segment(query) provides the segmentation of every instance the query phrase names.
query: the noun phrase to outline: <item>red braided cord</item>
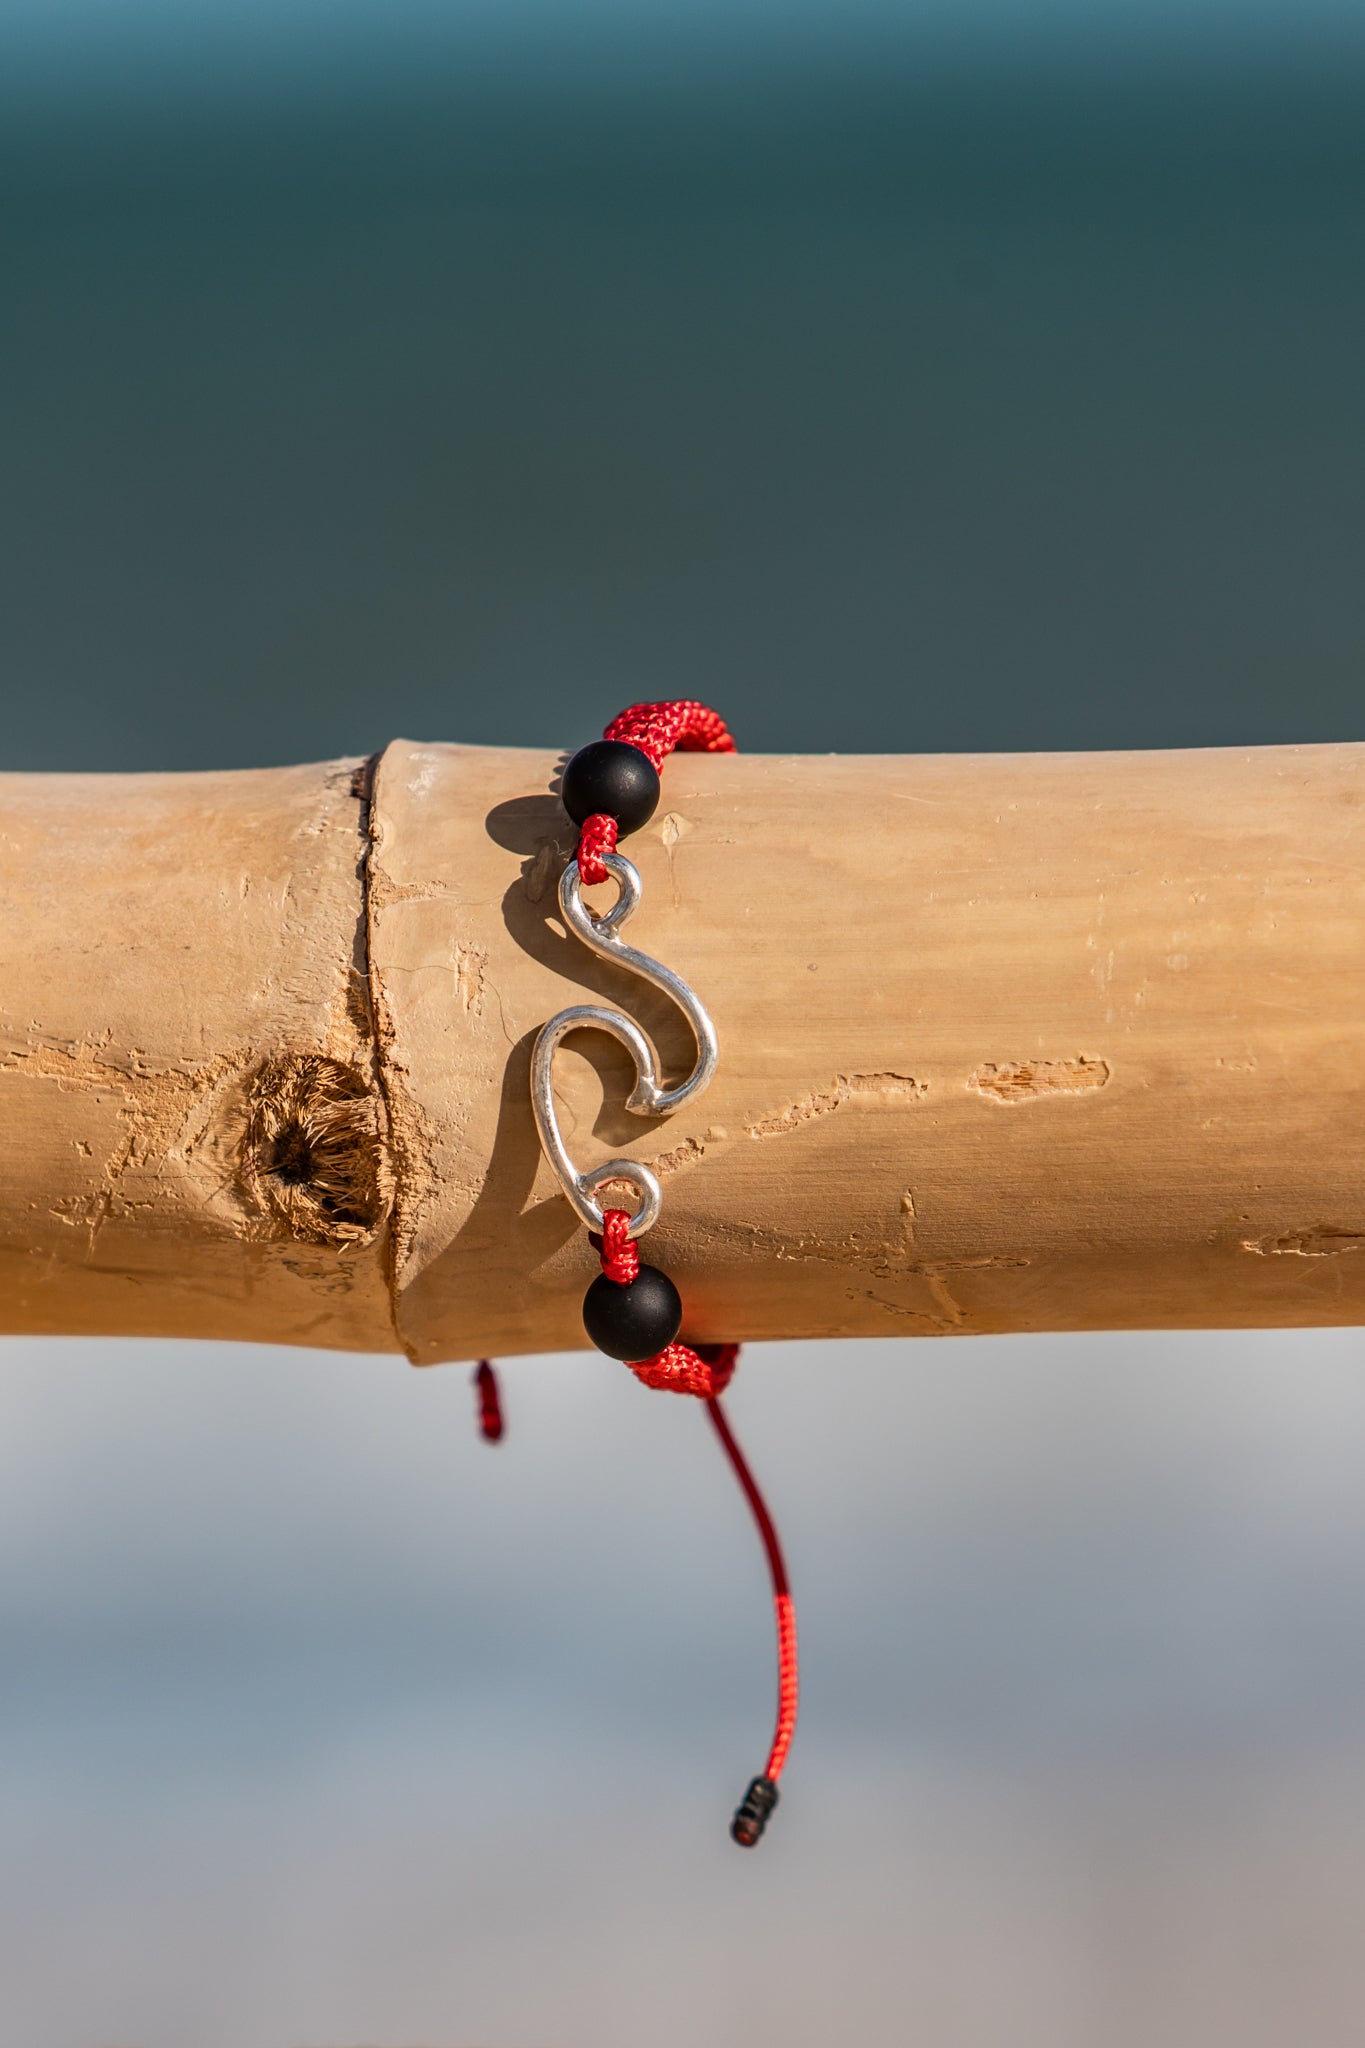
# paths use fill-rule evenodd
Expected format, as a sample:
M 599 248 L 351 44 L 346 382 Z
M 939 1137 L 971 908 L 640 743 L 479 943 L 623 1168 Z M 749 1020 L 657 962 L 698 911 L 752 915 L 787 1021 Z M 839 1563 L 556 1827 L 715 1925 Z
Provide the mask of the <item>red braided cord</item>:
M 784 1766 L 797 1720 L 799 1687 L 797 1643 L 794 1608 L 779 1538 L 766 1504 L 717 1398 L 707 1401 L 708 1413 L 750 1506 L 764 1546 L 772 1583 L 778 1647 L 778 1700 L 774 1736 L 764 1775 L 776 1783 Z
M 634 745 L 649 758 L 657 773 L 672 750 L 730 753 L 736 751 L 735 742 L 719 715 L 694 699 L 633 705 L 612 720 L 602 737 Z M 616 850 L 618 822 L 607 814 L 594 814 L 585 819 L 580 829 L 576 858 L 584 885 L 592 886 L 608 879 L 601 854 Z
M 721 716 L 694 699 L 632 705 L 612 720 L 603 733 L 604 739 L 629 743 L 644 753 L 658 772 L 667 757 L 674 750 L 728 753 L 736 751 L 735 743 Z
M 650 1359 L 629 1363 L 629 1368 L 646 1387 L 710 1399 L 724 1392 L 733 1376 L 740 1346 L 736 1344 L 704 1345 L 694 1348 L 675 1341 Z M 638 1276 L 640 1264 L 638 1246 L 629 1236 L 630 1215 L 626 1211 L 610 1209 L 603 1212 L 603 1233 L 589 1233 L 590 1243 L 598 1253 L 604 1275 L 620 1285 L 630 1285 Z
M 604 1214 L 604 1227 L 600 1240 L 592 1233 L 595 1247 L 599 1249 L 602 1269 L 605 1276 L 619 1285 L 629 1285 L 638 1278 L 640 1263 L 638 1247 L 629 1234 L 630 1216 L 623 1210 L 606 1210 Z
M 491 1361 L 485 1359 L 479 1362 L 473 1378 L 479 1399 L 479 1417 L 481 1433 L 484 1440 L 490 1443 L 497 1443 L 505 1432 L 497 1378 Z
M 778 1710 L 773 1739 L 765 1774 L 775 1782 L 783 1769 L 795 1730 L 799 1706 L 799 1662 L 794 1602 L 789 1592 L 773 1596 L 778 1643 Z
M 768 1508 L 719 1403 L 733 1376 L 740 1346 L 730 1343 L 692 1347 L 676 1340 L 652 1358 L 629 1363 L 629 1369 L 644 1386 L 704 1399 L 714 1427 L 749 1504 L 764 1547 L 772 1583 L 777 1645 L 778 1697 L 774 1735 L 764 1775 L 775 1784 L 784 1768 L 798 1717 L 799 1673 L 795 1613 L 779 1538 Z M 694 699 L 632 706 L 607 725 L 603 738 L 627 742 L 645 753 L 658 772 L 672 750 L 734 752 L 735 742 L 720 717 Z M 601 1235 L 590 1234 L 606 1277 L 627 1286 L 639 1276 L 639 1249 L 630 1237 L 627 1211 L 606 1210 Z M 607 814 L 593 814 L 581 826 L 577 854 L 580 876 L 589 886 L 608 879 L 601 855 L 616 849 L 618 822 Z
M 630 1363 L 628 1368 L 643 1385 L 655 1390 L 667 1391 L 708 1400 L 718 1397 L 729 1386 L 740 1346 L 732 1344 L 694 1348 L 676 1341 L 650 1359 Z
M 608 871 L 603 863 L 602 854 L 615 851 L 618 837 L 618 824 L 615 818 L 603 813 L 593 813 L 581 825 L 576 857 L 581 879 L 585 885 L 592 886 L 608 880 Z

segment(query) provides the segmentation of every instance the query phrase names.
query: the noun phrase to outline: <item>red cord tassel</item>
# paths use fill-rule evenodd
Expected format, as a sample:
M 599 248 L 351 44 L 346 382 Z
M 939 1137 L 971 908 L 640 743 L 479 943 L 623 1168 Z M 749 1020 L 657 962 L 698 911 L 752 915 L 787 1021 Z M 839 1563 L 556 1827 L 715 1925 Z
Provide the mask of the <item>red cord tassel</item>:
M 482 1438 L 489 1443 L 497 1443 L 505 1432 L 497 1377 L 491 1361 L 485 1359 L 480 1361 L 473 1376 L 473 1382 L 479 1398 L 479 1421 Z
M 732 1822 L 731 1836 L 741 1847 L 755 1846 L 778 1799 L 777 1784 L 787 1759 L 799 1710 L 799 1669 L 795 1612 L 779 1536 L 765 1501 L 717 1398 L 707 1400 L 708 1414 L 750 1506 L 764 1549 L 771 1577 L 777 1644 L 778 1688 L 774 1735 L 763 1774 L 753 1781 Z

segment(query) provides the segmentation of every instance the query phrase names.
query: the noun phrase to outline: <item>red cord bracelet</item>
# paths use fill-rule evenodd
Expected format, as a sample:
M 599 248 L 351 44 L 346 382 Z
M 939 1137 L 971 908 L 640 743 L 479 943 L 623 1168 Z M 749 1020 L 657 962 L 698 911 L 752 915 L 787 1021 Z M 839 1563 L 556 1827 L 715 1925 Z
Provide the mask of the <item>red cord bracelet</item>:
M 636 1241 L 657 1221 L 662 1195 L 655 1174 L 637 1162 L 618 1158 L 584 1175 L 573 1166 L 557 1126 L 551 1081 L 555 1048 L 574 1029 L 608 1030 L 634 1055 L 638 1080 L 626 1107 L 646 1115 L 668 1114 L 708 1085 L 719 1057 L 714 1028 L 695 994 L 672 971 L 623 943 L 619 932 L 641 900 L 639 873 L 617 850 L 618 838 L 645 824 L 658 804 L 662 764 L 673 750 L 735 752 L 734 742 L 720 716 L 694 700 L 632 706 L 607 726 L 603 738 L 574 754 L 564 772 L 561 796 L 580 833 L 576 853 L 560 883 L 560 902 L 567 924 L 592 950 L 641 975 L 671 995 L 688 1018 L 697 1040 L 697 1060 L 688 1079 L 668 1089 L 660 1084 L 653 1048 L 635 1023 L 618 1012 L 586 1004 L 559 1013 L 539 1033 L 532 1061 L 532 1097 L 542 1144 L 600 1259 L 601 1272 L 584 1297 L 584 1326 L 598 1348 L 626 1363 L 642 1385 L 701 1398 L 755 1518 L 772 1580 L 777 1642 L 778 1700 L 773 1740 L 763 1772 L 752 1780 L 730 1826 L 732 1838 L 744 1848 L 756 1845 L 778 1800 L 778 1786 L 798 1716 L 798 1668 L 795 1617 L 782 1550 L 774 1523 L 720 1403 L 738 1362 L 738 1344 L 690 1345 L 678 1339 L 685 1312 L 676 1288 L 664 1272 L 641 1261 Z M 494 1367 L 485 1359 L 476 1370 L 482 1432 L 487 1441 L 500 1440 L 503 1422 Z M 618 902 L 599 918 L 582 904 L 581 889 L 610 879 L 619 883 Z M 634 1187 L 641 1199 L 635 1212 L 599 1206 L 597 1189 L 624 1182 Z

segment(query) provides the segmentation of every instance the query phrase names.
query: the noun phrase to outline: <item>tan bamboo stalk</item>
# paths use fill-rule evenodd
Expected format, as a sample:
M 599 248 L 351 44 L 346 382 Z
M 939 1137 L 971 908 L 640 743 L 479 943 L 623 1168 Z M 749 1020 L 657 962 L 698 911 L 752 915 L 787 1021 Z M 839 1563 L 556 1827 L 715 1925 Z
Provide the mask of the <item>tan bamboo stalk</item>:
M 659 814 L 629 845 L 646 887 L 629 939 L 683 973 L 713 1011 L 723 1056 L 711 1091 L 663 1125 L 626 1115 L 627 1056 L 599 1036 L 571 1040 L 556 1068 L 563 1124 L 580 1165 L 623 1151 L 656 1164 L 666 1201 L 648 1252 L 679 1281 L 694 1338 L 1346 1323 L 1365 1320 L 1365 772 L 1365 746 L 1135 754 L 959 757 L 673 757 Z M 578 1304 L 595 1262 L 538 1153 L 526 1089 L 530 1044 L 544 1018 L 572 1001 L 608 1001 L 640 1020 L 675 1073 L 689 1062 L 687 1034 L 667 1002 L 562 934 L 554 888 L 573 835 L 555 798 L 552 753 L 395 743 L 374 763 L 179 777 L 0 777 L 0 1326 L 11 1331 L 177 1334 L 406 1352 L 419 1362 L 581 1345 Z

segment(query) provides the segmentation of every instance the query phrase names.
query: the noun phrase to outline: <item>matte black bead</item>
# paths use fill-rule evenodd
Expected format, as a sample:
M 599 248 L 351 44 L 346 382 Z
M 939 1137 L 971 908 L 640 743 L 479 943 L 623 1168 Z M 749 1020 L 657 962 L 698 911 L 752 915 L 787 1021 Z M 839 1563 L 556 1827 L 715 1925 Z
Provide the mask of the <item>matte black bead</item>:
M 753 1779 L 733 1818 L 730 1831 L 732 1838 L 738 1845 L 748 1848 L 757 1844 L 779 1799 L 778 1785 L 772 1780 L 760 1775 Z
M 602 1274 L 590 1285 L 583 1303 L 583 1325 L 593 1344 L 608 1356 L 627 1362 L 638 1362 L 655 1356 L 676 1338 L 682 1319 L 682 1303 L 678 1291 L 666 1273 L 642 1263 L 635 1281 L 622 1286 Z
M 569 761 L 562 776 L 561 797 L 569 816 L 579 826 L 592 814 L 606 814 L 616 819 L 622 835 L 638 830 L 653 814 L 660 797 L 660 778 L 650 759 L 638 748 L 624 741 L 598 740 L 580 749 Z

